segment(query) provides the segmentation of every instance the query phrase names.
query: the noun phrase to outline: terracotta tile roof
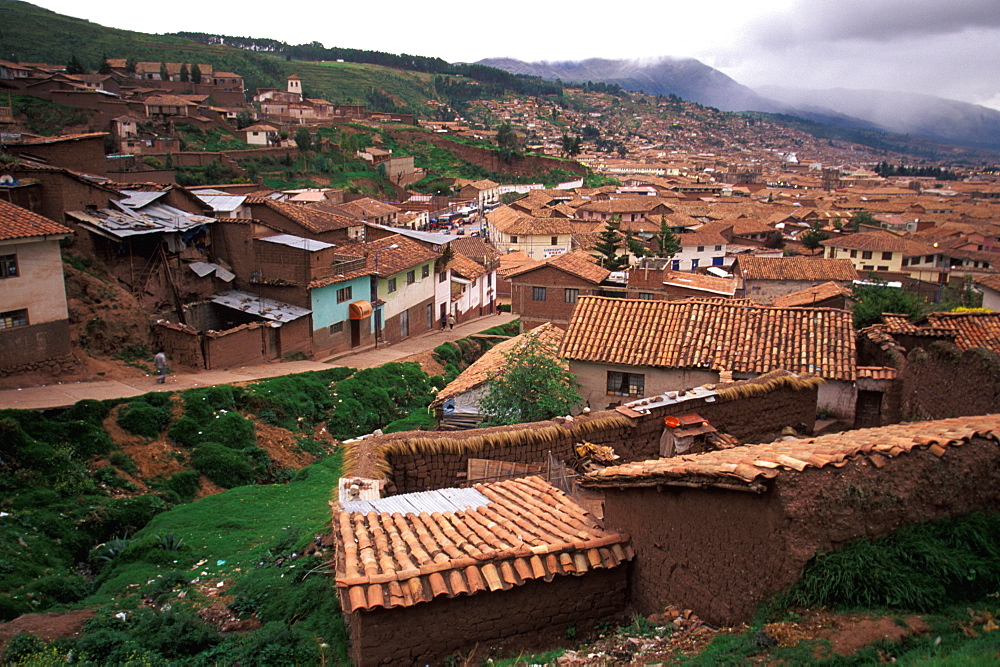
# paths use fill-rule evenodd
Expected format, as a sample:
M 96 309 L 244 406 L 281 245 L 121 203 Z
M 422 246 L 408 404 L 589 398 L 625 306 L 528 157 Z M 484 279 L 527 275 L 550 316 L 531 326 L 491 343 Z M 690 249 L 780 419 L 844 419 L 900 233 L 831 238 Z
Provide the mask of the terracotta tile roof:
M 909 316 L 905 314 L 889 313 L 881 314 L 882 324 L 873 326 L 881 326 L 882 330 L 889 334 L 894 335 L 926 336 L 933 337 L 953 337 L 957 336 L 957 331 L 949 326 L 934 326 L 927 323 L 919 325 L 909 320 Z
M 702 274 L 674 271 L 666 269 L 661 274 L 663 285 L 679 287 L 700 291 L 715 293 L 730 297 L 735 294 L 737 282 L 735 278 L 723 278 Z M 643 269 L 630 269 L 629 274 L 629 285 L 633 287 L 633 277 L 642 273 Z
M 677 239 L 682 247 L 726 245 L 728 242 L 718 231 L 701 231 L 687 232 L 675 235 Z
M 350 218 L 313 207 L 286 203 L 277 201 L 268 197 L 254 196 L 248 196 L 246 202 L 249 206 L 265 206 L 314 233 L 321 233 L 353 227 L 359 225 L 358 221 Z
M 104 137 L 109 132 L 92 132 L 88 133 L 79 133 L 39 137 L 23 137 L 19 140 L 13 141 L 7 141 L 8 145 L 17 146 L 50 144 Z
M 573 221 L 563 218 L 536 218 L 506 206 L 502 206 L 487 215 L 488 223 L 502 233 L 509 235 L 548 235 L 571 234 L 576 228 Z
M 491 374 L 503 366 L 507 353 L 523 345 L 528 338 L 535 338 L 558 349 L 562 341 L 564 333 L 562 329 L 550 323 L 545 323 L 531 330 L 505 341 L 499 343 L 485 353 L 439 392 L 430 406 L 435 408 L 449 398 L 466 392 L 485 383 Z
M 347 216 L 362 219 L 372 216 L 383 216 L 387 215 L 398 214 L 400 210 L 396 207 L 371 198 L 364 198 L 358 200 L 337 204 L 333 208 Z
M 849 296 L 852 292 L 836 282 L 831 281 L 775 298 L 770 305 L 777 307 L 794 307 L 809 306 L 830 299 Z
M 648 196 L 633 196 L 614 199 L 589 202 L 580 206 L 580 210 L 598 213 L 613 214 L 648 212 L 658 206 L 664 206 L 672 213 L 673 199 L 669 203 L 658 197 Z
M 829 259 L 797 256 L 789 257 L 760 257 L 747 255 L 737 257 L 733 271 L 745 272 L 747 280 L 771 280 L 802 281 L 819 280 L 848 282 L 860 279 L 850 259 Z
M 1000 273 L 978 276 L 977 276 L 974 281 L 976 285 L 980 285 L 986 287 L 995 291 L 1000 292 Z
M 380 608 L 408 607 L 443 596 L 473 595 L 481 591 L 507 590 L 531 580 L 551 581 L 557 575 L 581 575 L 593 569 L 611 569 L 635 557 L 626 535 L 602 529 L 588 513 L 564 493 L 535 476 L 479 485 L 472 487 L 484 496 L 484 504 L 464 510 L 411 513 L 341 512 L 334 518 L 337 541 L 336 584 L 345 613 Z
M 522 251 L 516 251 L 499 256 L 499 262 L 498 275 L 505 277 L 511 273 L 520 269 L 527 265 L 534 265 L 542 263 L 533 259 Z
M 541 268 L 548 267 L 556 268 L 570 274 L 592 283 L 599 284 L 605 280 L 610 275 L 610 271 L 599 266 L 590 254 L 579 252 L 564 253 L 551 258 L 537 264 L 525 266 L 506 274 L 507 279 L 522 275 Z
M 673 302 L 581 296 L 568 327 L 560 354 L 567 359 L 600 363 L 669 368 L 696 368 L 756 373 L 782 369 L 798 373 L 813 373 L 827 379 L 855 380 L 855 341 L 851 312 L 826 308 L 776 308 L 697 299 Z
M 451 269 L 453 273 L 468 280 L 473 280 L 488 273 L 484 267 L 468 257 L 456 251 L 448 262 L 447 268 Z
M 74 233 L 71 229 L 30 211 L 0 199 L 0 240 L 8 240 L 56 235 L 68 235 Z
M 490 260 L 496 260 L 502 256 L 502 253 L 494 247 L 486 242 L 482 237 L 469 237 L 460 237 L 450 241 L 449 246 L 455 252 L 460 253 L 482 264 Z
M 897 377 L 897 369 L 890 367 L 856 367 L 858 379 L 893 380 Z
M 822 241 L 822 245 L 866 251 L 891 252 L 902 252 L 907 256 L 914 256 L 935 254 L 937 250 L 932 246 L 899 237 L 886 231 L 879 230 L 847 235 Z
M 964 445 L 976 436 L 1000 442 L 1000 415 L 962 417 L 935 421 L 903 423 L 883 427 L 855 430 L 813 438 L 735 447 L 731 449 L 620 465 L 593 472 L 581 478 L 581 485 L 589 487 L 624 487 L 666 485 L 703 487 L 710 486 L 764 492 L 767 480 L 811 468 L 840 467 L 857 457 L 864 456 L 877 468 L 883 468 L 887 459 L 904 454 L 946 456 L 949 447 Z
M 395 234 L 364 245 L 367 256 L 367 264 L 374 274 L 380 277 L 389 277 L 424 263 L 435 261 L 440 255 L 413 240 L 399 234 Z
M 968 313 L 930 313 L 917 324 L 927 324 L 937 329 L 946 329 L 958 332 L 954 343 L 961 349 L 984 348 L 1000 354 L 1000 312 L 972 312 Z

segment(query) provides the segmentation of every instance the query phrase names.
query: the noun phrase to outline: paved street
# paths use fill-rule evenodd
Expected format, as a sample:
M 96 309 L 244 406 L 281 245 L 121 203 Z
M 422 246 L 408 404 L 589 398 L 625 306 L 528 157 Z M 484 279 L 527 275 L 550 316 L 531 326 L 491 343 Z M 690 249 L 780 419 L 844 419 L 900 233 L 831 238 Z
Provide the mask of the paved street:
M 43 409 L 69 406 L 83 399 L 99 399 L 126 398 L 157 390 L 183 390 L 201 386 L 242 382 L 314 370 L 324 370 L 334 366 L 348 366 L 356 368 L 368 368 L 395 361 L 432 349 L 445 342 L 459 339 L 516 318 L 508 312 L 456 324 L 454 330 L 437 330 L 391 345 L 379 345 L 378 349 L 368 348 L 358 352 L 341 355 L 322 361 L 273 362 L 269 364 L 169 375 L 165 385 L 156 384 L 154 376 L 115 380 L 63 383 L 15 389 L 0 390 L 0 409 Z

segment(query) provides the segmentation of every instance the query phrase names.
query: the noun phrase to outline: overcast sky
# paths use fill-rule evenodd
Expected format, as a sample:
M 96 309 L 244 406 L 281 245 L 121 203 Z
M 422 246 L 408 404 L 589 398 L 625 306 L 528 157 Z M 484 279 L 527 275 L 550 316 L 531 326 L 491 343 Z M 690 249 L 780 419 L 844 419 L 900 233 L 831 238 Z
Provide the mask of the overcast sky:
M 108 26 L 151 33 L 190 31 L 273 38 L 291 43 L 318 41 L 326 45 L 435 56 L 454 62 L 506 56 L 527 60 L 573 60 L 591 57 L 650 58 L 664 55 L 697 58 L 748 86 L 777 85 L 801 88 L 870 88 L 924 93 L 1000 108 L 1000 0 L 719 0 L 709 3 L 686 0 L 633 0 L 629 2 L 556 2 L 517 0 L 497 3 L 420 0 L 369 2 L 340 2 L 304 0 L 291 4 L 249 1 L 238 3 L 174 0 L 165 4 L 110 0 L 82 4 L 79 0 L 34 0 L 37 5 Z

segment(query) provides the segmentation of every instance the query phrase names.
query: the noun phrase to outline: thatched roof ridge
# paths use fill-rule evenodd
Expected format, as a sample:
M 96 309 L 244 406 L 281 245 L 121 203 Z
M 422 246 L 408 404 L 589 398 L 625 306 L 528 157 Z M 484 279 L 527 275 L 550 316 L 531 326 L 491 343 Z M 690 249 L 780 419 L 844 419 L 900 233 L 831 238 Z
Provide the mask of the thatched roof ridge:
M 795 390 L 811 389 L 817 387 L 826 381 L 820 376 L 806 374 L 798 375 L 782 370 L 777 370 L 751 379 L 716 385 L 715 390 L 723 402 L 764 395 L 785 387 L 791 388 Z
M 581 440 L 589 433 L 634 425 L 632 420 L 614 411 L 604 411 L 577 417 L 571 422 L 559 418 L 549 421 L 462 431 L 435 432 L 423 431 L 410 431 L 395 433 L 344 443 L 344 476 L 386 479 L 392 470 L 387 458 L 394 455 L 425 456 L 446 453 L 458 455 L 473 455 L 489 450 L 503 449 L 541 442 L 557 442 L 569 431 L 571 440 Z

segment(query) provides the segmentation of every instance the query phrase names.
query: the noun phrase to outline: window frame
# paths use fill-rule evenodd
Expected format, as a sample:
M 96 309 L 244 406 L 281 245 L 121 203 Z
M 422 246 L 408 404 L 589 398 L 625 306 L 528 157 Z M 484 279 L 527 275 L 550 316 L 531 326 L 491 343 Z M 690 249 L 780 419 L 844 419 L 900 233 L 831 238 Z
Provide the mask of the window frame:
M 579 295 L 579 288 L 564 288 L 564 303 L 576 303 L 578 299 Z
M 640 397 L 645 394 L 645 374 L 641 373 L 631 373 L 623 371 L 607 371 L 606 380 L 606 394 L 610 396 L 620 396 L 629 398 Z M 631 391 L 634 387 L 635 391 Z
M 430 265 L 428 264 L 424 264 L 421 269 L 421 277 L 423 278 L 427 278 L 430 274 Z
M 16 309 L 10 311 L 0 312 L 0 330 L 5 330 L 28 326 L 30 325 L 27 309 Z
M 343 303 L 352 299 L 353 297 L 353 285 L 347 285 L 347 286 L 337 289 L 336 295 L 337 303 Z
M 547 288 L 535 286 L 536 287 L 532 287 L 532 301 L 543 302 L 547 300 Z
M 0 255 L 0 279 L 15 278 L 20 277 L 19 265 L 16 252 L 11 254 L 4 254 Z
M 397 289 L 397 280 L 395 276 L 391 278 L 387 279 L 387 293 L 394 293 Z
M 416 281 L 416 270 L 411 270 L 406 273 L 406 285 L 413 285 Z

